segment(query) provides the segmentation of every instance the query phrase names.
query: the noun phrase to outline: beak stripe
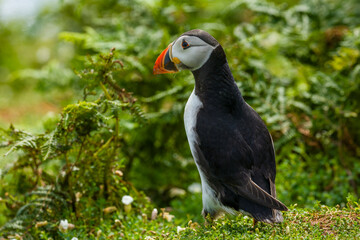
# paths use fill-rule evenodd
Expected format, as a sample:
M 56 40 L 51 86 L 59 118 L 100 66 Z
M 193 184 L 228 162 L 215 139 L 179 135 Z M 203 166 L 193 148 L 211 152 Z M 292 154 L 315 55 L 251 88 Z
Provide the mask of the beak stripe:
M 170 44 L 158 57 L 155 63 L 153 70 L 153 74 L 157 74 L 172 73 L 178 72 L 178 69 L 172 60 L 170 54 L 172 45 Z

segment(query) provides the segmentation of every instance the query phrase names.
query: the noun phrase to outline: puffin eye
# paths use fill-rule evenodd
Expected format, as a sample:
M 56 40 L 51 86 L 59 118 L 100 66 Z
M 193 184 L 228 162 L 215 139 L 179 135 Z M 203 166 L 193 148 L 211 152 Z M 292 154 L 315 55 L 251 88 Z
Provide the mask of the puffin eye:
M 188 43 L 184 38 L 181 45 L 184 50 L 190 47 L 189 43 Z

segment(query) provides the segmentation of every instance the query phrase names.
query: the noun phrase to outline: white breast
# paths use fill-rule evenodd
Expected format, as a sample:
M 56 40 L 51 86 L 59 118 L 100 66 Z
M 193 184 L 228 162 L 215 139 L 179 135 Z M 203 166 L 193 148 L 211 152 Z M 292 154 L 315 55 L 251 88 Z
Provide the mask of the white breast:
M 196 131 L 196 129 L 197 115 L 199 111 L 203 106 L 203 105 L 199 98 L 195 93 L 195 89 L 190 96 L 185 107 L 184 115 L 184 119 L 185 129 L 192 154 L 195 155 L 194 153 L 195 149 L 194 147 L 194 143 L 199 143 L 198 137 Z
M 231 214 L 235 214 L 233 210 L 227 207 L 223 206 L 215 196 L 214 190 L 210 187 L 204 174 L 199 166 L 196 151 L 194 144 L 200 144 L 198 135 L 196 131 L 197 116 L 199 111 L 203 106 L 203 104 L 197 95 L 196 95 L 194 90 L 190 96 L 187 103 L 185 107 L 184 118 L 185 127 L 186 133 L 192 154 L 194 158 L 196 164 L 200 175 L 202 187 L 202 192 L 203 208 L 209 211 L 217 211 L 222 210 Z

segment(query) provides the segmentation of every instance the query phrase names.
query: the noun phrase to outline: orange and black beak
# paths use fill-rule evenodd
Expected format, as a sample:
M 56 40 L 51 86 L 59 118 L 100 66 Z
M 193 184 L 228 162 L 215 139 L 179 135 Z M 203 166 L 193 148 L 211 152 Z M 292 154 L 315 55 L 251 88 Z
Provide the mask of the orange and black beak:
M 175 64 L 171 59 L 170 54 L 172 44 L 170 44 L 158 57 L 155 63 L 153 70 L 153 74 L 157 74 L 174 73 L 179 71 Z

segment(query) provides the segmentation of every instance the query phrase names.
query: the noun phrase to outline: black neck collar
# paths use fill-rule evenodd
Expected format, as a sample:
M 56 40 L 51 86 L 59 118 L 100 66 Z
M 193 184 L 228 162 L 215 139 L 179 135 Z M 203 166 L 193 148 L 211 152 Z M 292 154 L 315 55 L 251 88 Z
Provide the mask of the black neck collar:
M 194 76 L 195 80 L 195 94 L 204 102 L 210 102 L 217 105 L 224 105 L 233 104 L 235 100 L 242 96 L 235 82 L 226 59 L 225 53 L 220 44 L 214 50 L 210 56 L 207 62 L 200 68 L 192 72 Z

